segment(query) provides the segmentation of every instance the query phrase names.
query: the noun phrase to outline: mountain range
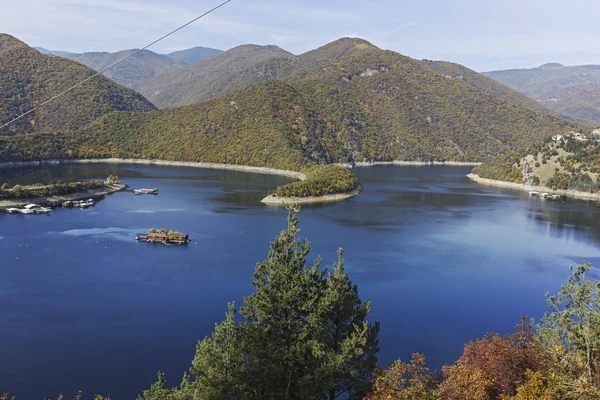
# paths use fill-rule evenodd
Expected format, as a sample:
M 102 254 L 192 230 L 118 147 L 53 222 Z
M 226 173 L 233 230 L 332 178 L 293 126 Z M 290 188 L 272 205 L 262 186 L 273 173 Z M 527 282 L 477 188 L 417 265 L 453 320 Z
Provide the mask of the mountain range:
M 221 54 L 221 50 L 203 47 L 196 47 L 167 54 L 159 54 L 148 50 L 144 50 L 108 71 L 104 75 L 119 83 L 129 86 L 140 80 L 146 79 L 169 72 L 182 69 L 191 64 L 197 63 L 214 55 Z M 95 52 L 77 53 L 49 50 L 38 47 L 34 48 L 44 54 L 64 57 L 80 63 L 97 71 L 101 70 L 137 51 L 137 49 L 132 49 L 115 52 Z
M 549 112 L 538 103 L 488 78 L 457 64 L 419 61 L 391 51 L 382 50 L 364 40 L 344 38 L 302 55 L 294 56 L 274 46 L 242 46 L 198 63 L 194 67 L 206 74 L 212 71 L 207 65 L 221 69 L 201 79 L 191 75 L 187 85 L 211 88 L 196 98 L 198 89 L 182 92 L 193 97 L 179 98 L 179 102 L 202 102 L 154 112 L 148 102 L 139 110 L 127 99 L 119 99 L 121 107 L 106 107 L 107 113 L 94 114 L 77 125 L 46 125 L 44 130 L 19 126 L 12 129 L 39 133 L 0 138 L 0 157 L 5 160 L 76 157 L 128 157 L 215 162 L 294 169 L 302 169 L 310 165 L 336 162 L 409 160 L 424 161 L 434 160 L 479 161 L 523 147 L 541 143 L 545 137 L 579 128 L 577 124 L 564 120 Z M 86 71 L 82 65 L 55 56 L 45 56 L 32 49 L 25 51 L 49 62 L 59 61 Z M 15 59 L 5 70 L 18 78 L 27 65 Z M 115 84 L 111 84 L 134 97 L 135 93 Z M 75 81 L 65 77 L 61 82 L 66 85 Z M 75 107 L 75 97 L 64 96 Z M 3 119 L 10 118 L 14 113 L 0 114 Z M 17 78 L 14 85 L 25 85 Z M 109 81 L 102 78 L 93 84 Z M 66 116 L 57 115 L 57 121 Z M 123 111 L 108 112 L 116 108 Z
M 368 49 L 376 48 L 365 40 L 344 38 L 298 56 L 296 56 L 275 46 L 262 46 L 248 45 L 240 46 L 182 70 L 169 73 L 138 82 L 132 86 L 160 108 L 170 108 L 193 104 L 217 98 L 245 88 L 253 84 L 270 80 L 279 79 L 295 74 L 327 66 L 328 64 Z
M 536 68 L 528 69 L 517 69 L 487 72 L 483 74 L 500 82 L 522 93 L 535 99 L 548 108 L 567 118 L 596 124 L 600 124 L 600 91 L 598 87 L 600 83 L 600 65 L 564 66 L 558 63 L 549 63 Z

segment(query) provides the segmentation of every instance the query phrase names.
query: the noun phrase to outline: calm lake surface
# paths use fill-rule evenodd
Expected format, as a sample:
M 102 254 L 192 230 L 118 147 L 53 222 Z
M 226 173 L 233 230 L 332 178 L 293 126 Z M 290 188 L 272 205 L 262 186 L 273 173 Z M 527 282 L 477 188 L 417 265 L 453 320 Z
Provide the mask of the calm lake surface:
M 84 165 L 0 170 L 0 182 L 27 183 L 102 178 L 114 173 L 133 188 L 159 187 L 159 196 L 134 196 L 130 191 L 109 195 L 89 210 L 57 209 L 48 216 L 0 215 L 0 392 L 8 390 L 19 399 L 55 398 L 58 393 L 110 394 L 114 400 L 131 399 L 156 380 L 156 371 L 164 371 L 171 382 L 178 383 L 192 361 L 196 342 L 212 332 L 215 323 L 223 319 L 228 300 L 241 304 L 242 297 L 252 292 L 251 280 L 255 263 L 266 257 L 269 243 L 286 224 L 286 211 L 259 203 L 269 189 L 290 181 L 286 178 L 229 171 L 129 165 Z M 539 319 L 545 310 L 545 291 L 557 292 L 569 273 L 569 265 L 589 261 L 600 266 L 600 213 L 595 203 L 569 201 L 562 203 L 530 199 L 525 193 L 479 186 L 465 178 L 471 167 L 388 167 L 355 168 L 364 191 L 357 197 L 337 204 L 305 207 L 301 215 L 301 234 L 313 243 L 312 259 L 321 254 L 324 266 L 334 263 L 337 247 L 344 247 L 347 268 L 363 299 L 372 299 L 371 319 L 381 321 L 380 362 L 386 364 L 398 357 L 407 360 L 412 352 L 423 352 L 434 369 L 460 356 L 464 342 L 489 332 L 510 333 L 522 313 Z M 135 232 L 146 232 L 151 227 L 174 229 L 190 234 L 193 240 L 188 247 L 157 246 L 134 242 Z

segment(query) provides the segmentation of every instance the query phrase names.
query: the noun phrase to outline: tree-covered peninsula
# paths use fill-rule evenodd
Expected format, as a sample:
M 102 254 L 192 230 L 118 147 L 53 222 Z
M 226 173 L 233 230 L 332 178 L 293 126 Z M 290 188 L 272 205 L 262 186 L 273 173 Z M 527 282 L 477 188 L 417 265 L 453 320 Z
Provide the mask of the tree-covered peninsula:
M 285 198 L 299 198 L 348 193 L 352 192 L 358 189 L 358 179 L 353 172 L 339 165 L 328 165 L 324 166 L 315 166 L 310 168 L 307 172 L 304 180 L 281 186 L 270 193 L 273 196 Z
M 597 192 L 600 187 L 598 180 L 600 172 L 600 130 L 596 130 L 587 134 L 572 132 L 547 139 L 543 145 L 512 153 L 506 156 L 490 160 L 474 168 L 472 172 L 480 178 L 542 187 L 554 190 L 566 190 L 593 193 Z

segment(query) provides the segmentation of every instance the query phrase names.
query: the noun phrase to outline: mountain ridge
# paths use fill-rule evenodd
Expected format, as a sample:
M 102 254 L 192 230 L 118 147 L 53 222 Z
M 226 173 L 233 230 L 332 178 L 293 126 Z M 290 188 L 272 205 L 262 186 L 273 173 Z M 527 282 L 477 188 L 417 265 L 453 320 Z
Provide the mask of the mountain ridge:
M 281 169 L 302 170 L 316 164 L 402 160 L 407 161 L 481 161 L 522 147 L 541 143 L 546 137 L 576 129 L 576 125 L 547 112 L 536 104 L 530 108 L 519 105 L 530 101 L 521 95 L 486 78 L 477 79 L 475 71 L 449 64 L 435 69 L 420 61 L 355 40 L 341 40 L 312 52 L 304 59 L 289 55 L 265 61 L 267 66 L 275 64 L 278 72 L 296 71 L 280 78 L 263 81 L 208 101 L 187 106 L 147 113 L 115 112 L 100 117 L 82 129 L 82 136 L 53 133 L 19 138 L 19 142 L 4 141 L 3 159 L 8 162 L 17 152 L 21 158 L 34 159 L 40 153 L 47 157 L 62 158 L 69 154 L 77 158 L 136 158 L 178 161 L 194 161 L 268 167 Z M 462 80 L 443 76 L 445 70 L 456 70 L 463 76 Z M 267 51 L 267 58 L 274 55 Z
M 527 69 L 515 69 L 485 72 L 483 74 L 530 97 L 535 99 L 543 105 L 566 118 L 600 125 L 600 97 L 593 91 L 592 86 L 600 84 L 600 65 L 564 66 L 558 63 L 548 63 L 539 67 Z
M 19 40 L 7 34 L 0 34 L 0 125 L 27 111 L 43 101 L 94 74 L 92 70 L 78 63 L 59 57 L 42 54 Z M 12 134 L 62 129 L 63 130 L 77 130 L 98 117 L 112 111 L 138 111 L 142 112 L 155 110 L 154 106 L 139 94 L 102 76 L 98 76 L 92 80 L 37 111 L 33 114 L 16 122 L 0 135 L 7 132 Z
M 192 48 L 165 54 L 161 54 L 148 50 L 144 50 L 108 71 L 104 75 L 119 83 L 131 87 L 133 83 L 172 71 L 184 68 L 189 65 L 220 53 L 220 50 L 198 46 Z M 139 50 L 140 49 L 127 49 L 114 52 L 98 51 L 79 53 L 51 50 L 39 47 L 33 47 L 44 54 L 60 56 L 80 63 L 97 71 L 101 70 Z

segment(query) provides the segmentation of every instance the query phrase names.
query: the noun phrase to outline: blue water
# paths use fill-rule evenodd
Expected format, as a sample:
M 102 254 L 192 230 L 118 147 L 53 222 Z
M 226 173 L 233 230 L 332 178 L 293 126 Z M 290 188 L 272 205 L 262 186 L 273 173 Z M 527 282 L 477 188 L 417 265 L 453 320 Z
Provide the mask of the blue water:
M 0 170 L 0 182 L 27 183 L 120 176 L 131 188 L 159 187 L 159 196 L 134 196 L 130 191 L 109 195 L 89 210 L 57 209 L 49 216 L 0 215 L 0 392 L 8 390 L 19 399 L 42 399 L 62 392 L 70 396 L 81 388 L 87 394 L 110 394 L 114 400 L 132 399 L 155 380 L 157 371 L 164 371 L 170 381 L 177 383 L 191 363 L 196 342 L 212 332 L 215 323 L 223 318 L 228 300 L 240 304 L 243 297 L 252 292 L 251 280 L 255 263 L 266 257 L 269 243 L 286 224 L 286 211 L 259 203 L 268 190 L 287 182 L 287 178 L 227 171 L 143 166 L 84 165 Z M 355 168 L 364 191 L 357 197 L 340 203 L 305 208 L 301 215 L 301 234 L 313 243 L 312 258 L 322 254 L 324 266 L 335 261 L 337 247 L 344 247 L 347 268 L 363 299 L 372 299 L 372 319 L 381 321 L 380 362 L 386 364 L 396 358 L 408 359 L 412 352 L 423 352 L 433 368 L 453 361 L 461 354 L 464 343 L 490 332 L 510 333 L 522 313 L 539 319 L 546 309 L 544 293 L 557 291 L 568 275 L 569 265 L 589 261 L 600 265 L 600 214 L 595 203 L 571 201 L 560 203 L 531 199 L 524 193 L 478 186 L 464 177 L 469 167 L 394 167 Z M 188 247 L 157 246 L 134 242 L 134 235 L 152 227 L 173 229 L 189 233 L 193 241 Z

